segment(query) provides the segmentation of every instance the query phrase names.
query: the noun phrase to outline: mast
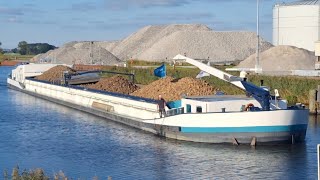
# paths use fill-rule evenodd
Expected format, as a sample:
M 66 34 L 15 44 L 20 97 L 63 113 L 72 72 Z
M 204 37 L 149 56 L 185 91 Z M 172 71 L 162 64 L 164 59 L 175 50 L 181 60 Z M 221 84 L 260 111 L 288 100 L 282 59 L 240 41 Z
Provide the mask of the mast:
M 259 73 L 261 68 L 260 67 L 259 54 L 260 56 L 260 42 L 259 27 L 259 0 L 257 0 L 257 42 L 256 53 L 256 57 L 255 72 L 258 73 Z

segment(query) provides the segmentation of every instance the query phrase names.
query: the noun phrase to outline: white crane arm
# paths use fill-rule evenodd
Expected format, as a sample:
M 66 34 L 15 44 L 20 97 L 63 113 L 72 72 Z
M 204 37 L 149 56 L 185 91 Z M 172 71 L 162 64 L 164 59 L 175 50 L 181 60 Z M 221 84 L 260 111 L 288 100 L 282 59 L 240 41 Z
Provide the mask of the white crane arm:
M 232 75 L 218 69 L 210 66 L 198 61 L 191 58 L 186 57 L 180 54 L 178 54 L 172 59 L 177 60 L 181 60 L 193 65 L 197 67 L 201 70 L 206 72 L 220 79 L 235 85 L 236 86 L 240 88 L 246 90 L 241 82 L 243 79 L 239 77 L 235 76 Z

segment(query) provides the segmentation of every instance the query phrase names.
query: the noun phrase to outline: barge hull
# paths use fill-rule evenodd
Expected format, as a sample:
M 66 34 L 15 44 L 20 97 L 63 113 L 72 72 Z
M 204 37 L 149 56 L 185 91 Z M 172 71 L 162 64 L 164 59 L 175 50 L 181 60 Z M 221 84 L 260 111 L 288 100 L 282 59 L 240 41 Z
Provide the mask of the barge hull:
M 8 87 L 15 90 L 56 103 L 62 105 L 82 111 L 114 121 L 125 125 L 143 130 L 160 136 L 178 140 L 197 142 L 208 143 L 233 143 L 235 138 L 239 144 L 250 144 L 253 138 L 257 139 L 256 140 L 257 144 L 271 144 L 288 143 L 292 143 L 293 138 L 295 142 L 303 141 L 305 139 L 306 129 L 297 130 L 293 131 L 277 132 L 252 132 L 218 133 L 194 133 L 182 132 L 183 127 L 177 126 L 172 126 L 157 124 L 153 124 L 149 122 L 144 122 L 144 120 L 136 118 L 105 111 L 91 107 L 87 107 L 55 98 L 44 95 L 37 92 L 30 91 L 25 89 L 24 85 L 13 80 L 9 78 L 8 81 Z
M 288 143 L 292 143 L 292 135 L 297 143 L 305 139 L 305 130 L 299 131 L 292 133 L 288 132 L 266 133 L 197 133 L 199 134 L 191 133 L 181 133 L 181 127 L 160 125 L 147 123 L 133 119 L 129 117 L 121 116 L 120 115 L 102 111 L 98 109 L 89 108 L 64 101 L 21 89 L 8 83 L 8 87 L 15 90 L 34 96 L 40 98 L 62 105 L 75 109 L 88 113 L 111 120 L 115 122 L 127 125 L 127 126 L 137 128 L 160 136 L 178 140 L 187 141 L 206 143 L 233 143 L 233 139 L 235 139 L 241 144 L 250 144 L 254 136 L 257 140 L 257 144 L 269 144 Z

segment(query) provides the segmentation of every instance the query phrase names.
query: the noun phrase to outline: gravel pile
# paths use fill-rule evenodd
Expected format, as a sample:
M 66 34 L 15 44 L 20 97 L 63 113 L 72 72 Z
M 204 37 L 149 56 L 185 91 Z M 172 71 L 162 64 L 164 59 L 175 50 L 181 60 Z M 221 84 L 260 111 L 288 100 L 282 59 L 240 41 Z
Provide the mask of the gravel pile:
M 40 60 L 52 62 L 56 62 L 68 64 L 101 64 L 105 65 L 124 64 L 120 61 L 125 61 L 133 58 L 134 59 L 152 61 L 162 61 L 166 59 L 171 60 L 175 55 L 186 53 L 187 56 L 197 59 L 208 59 L 218 62 L 242 60 L 255 53 L 256 43 L 256 34 L 252 32 L 220 32 L 214 31 L 204 25 L 198 24 L 172 24 L 170 25 L 159 25 L 147 26 L 141 29 L 122 40 L 118 41 L 104 41 L 94 42 L 93 47 L 93 63 L 90 56 L 91 52 L 91 42 L 71 42 L 66 44 L 62 47 L 34 57 L 32 61 L 40 62 Z M 261 51 L 266 50 L 273 46 L 269 43 L 261 39 Z
M 172 59 L 175 55 L 180 54 L 186 53 L 187 56 L 197 59 L 206 59 L 209 57 L 210 61 L 220 62 L 227 61 L 243 60 L 251 55 L 256 52 L 256 40 L 257 42 L 256 34 L 251 32 L 225 32 L 203 31 L 179 31 L 164 37 L 153 45 L 152 48 L 147 49 L 137 56 L 137 59 L 155 60 L 159 60 L 167 58 Z M 263 51 L 269 49 L 272 45 L 261 38 L 261 50 Z
M 68 70 L 69 74 L 76 74 L 76 71 L 73 69 L 69 67 L 61 65 L 59 65 L 54 67 L 46 71 L 42 74 L 40 75 L 35 77 L 35 79 L 40 80 L 52 82 L 60 82 L 63 78 L 63 73 Z
M 166 78 L 155 81 L 150 84 L 145 86 L 138 90 L 132 93 L 131 95 L 136 96 L 154 99 L 157 99 L 160 94 L 167 101 L 172 101 L 181 99 L 181 95 L 196 96 L 213 95 L 214 93 L 214 88 L 204 81 L 188 77 L 180 79 L 175 79 L 171 77 L 166 77 Z
M 139 87 L 133 83 L 129 81 L 125 78 L 121 76 L 115 76 L 108 78 L 104 78 L 100 79 L 100 81 L 94 84 L 89 85 L 85 86 L 88 88 L 105 91 L 118 93 L 127 94 L 127 95 L 139 89 Z
M 99 46 L 104 43 L 98 42 L 94 42 L 92 46 L 90 42 L 72 42 L 67 44 L 57 49 L 49 51 L 46 53 L 35 56 L 32 60 L 34 62 L 50 62 L 70 64 L 90 64 L 109 65 L 113 65 L 121 63 L 121 60 L 105 49 L 106 47 L 110 48 L 112 43 L 109 44 L 109 46 L 103 45 L 105 46 Z M 91 59 L 91 54 L 93 55 Z M 92 49 L 92 53 L 91 52 Z
M 174 24 L 170 25 L 159 25 L 147 26 L 132 34 L 126 38 L 121 41 L 115 48 L 109 50 L 115 55 L 121 59 L 127 60 L 128 59 L 133 58 L 137 59 L 141 59 L 139 55 L 144 52 L 148 49 L 152 48 L 155 43 L 175 32 L 180 31 L 212 31 L 208 27 L 204 25 L 194 24 Z M 155 60 L 151 57 L 145 60 Z
M 117 47 L 121 41 L 98 41 L 94 43 L 96 43 L 96 44 L 102 48 L 103 48 L 111 52 L 112 50 L 113 52 L 113 49 Z
M 278 74 L 282 72 L 294 70 L 314 70 L 315 60 L 316 58 L 313 52 L 303 49 L 291 46 L 277 46 L 265 51 L 260 54 L 260 64 L 263 71 L 274 71 L 275 74 Z M 240 63 L 237 67 L 242 68 L 255 68 L 256 54 L 254 54 L 249 57 Z

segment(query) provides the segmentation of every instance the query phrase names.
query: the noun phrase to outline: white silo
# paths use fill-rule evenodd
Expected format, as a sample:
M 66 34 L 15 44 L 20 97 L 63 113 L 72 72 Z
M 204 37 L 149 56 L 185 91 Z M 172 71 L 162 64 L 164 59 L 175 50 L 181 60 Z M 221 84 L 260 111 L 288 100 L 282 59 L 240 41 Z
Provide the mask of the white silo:
M 273 9 L 273 45 L 290 45 L 306 49 L 311 51 L 315 51 L 315 42 L 319 40 L 320 28 L 320 0 L 306 0 L 290 3 L 286 3 L 276 4 Z

